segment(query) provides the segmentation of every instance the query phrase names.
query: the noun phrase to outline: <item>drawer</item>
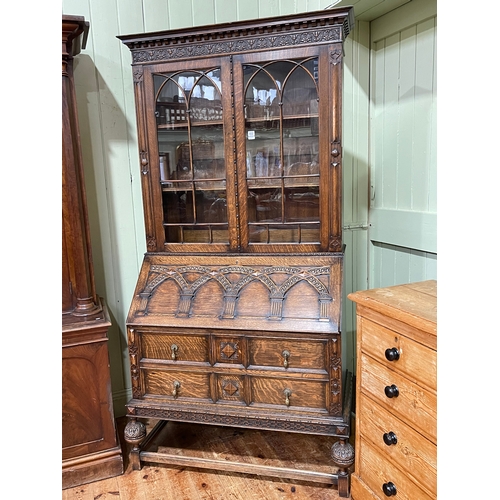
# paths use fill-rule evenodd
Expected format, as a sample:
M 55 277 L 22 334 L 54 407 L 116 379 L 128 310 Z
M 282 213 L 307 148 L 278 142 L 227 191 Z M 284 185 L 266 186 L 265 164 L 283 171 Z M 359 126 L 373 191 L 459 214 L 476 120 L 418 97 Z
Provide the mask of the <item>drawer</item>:
M 280 338 L 253 338 L 249 339 L 249 349 L 250 365 L 257 366 L 261 366 L 278 367 L 289 370 L 302 369 L 313 369 L 326 371 L 327 347 L 327 340 L 309 339 L 289 339 L 278 337 Z
M 322 381 L 306 381 L 290 379 L 259 377 L 251 377 L 252 397 L 252 404 L 265 404 L 281 406 L 283 409 L 290 408 L 295 408 L 321 410 L 326 411 L 326 395 L 327 383 Z
M 437 352 L 396 332 L 364 318 L 361 318 L 361 349 L 373 357 L 386 366 L 398 371 L 414 381 L 424 385 L 432 390 L 436 390 L 437 386 Z M 396 348 L 400 359 L 390 361 L 386 359 L 386 350 Z
M 437 452 L 436 445 L 381 407 L 362 394 L 358 399 L 359 405 L 357 409 L 359 432 L 364 440 L 370 441 L 381 458 L 385 461 L 389 459 L 411 476 L 413 480 L 425 490 L 435 494 L 437 490 Z M 389 444 L 384 441 L 384 435 L 387 440 Z
M 185 361 L 192 362 L 203 362 L 208 363 L 209 358 L 208 341 L 207 336 L 186 334 L 182 335 L 169 333 L 161 333 L 143 332 L 141 335 L 141 341 L 142 357 L 150 359 L 165 360 L 175 362 Z
M 158 396 L 173 401 L 191 399 L 211 400 L 210 393 L 210 374 L 207 372 L 175 371 L 170 371 L 148 370 L 142 369 L 141 371 L 144 387 L 144 394 L 146 397 L 151 396 Z
M 435 500 L 436 496 L 431 496 L 419 487 L 411 479 L 406 473 L 399 469 L 391 463 L 376 449 L 366 440 L 361 438 L 358 449 L 358 454 L 357 469 L 354 474 L 375 494 L 375 498 L 384 499 L 388 498 L 383 489 L 383 485 L 389 485 L 390 482 L 395 488 L 396 492 L 393 496 L 399 500 Z M 358 500 L 358 498 L 371 498 L 367 495 L 363 497 L 353 496 L 353 500 Z
M 359 362 L 361 375 L 360 385 L 361 391 L 383 407 L 396 415 L 410 426 L 417 429 L 434 443 L 436 443 L 437 429 L 437 398 L 435 393 L 420 387 L 398 373 L 388 369 L 362 352 Z M 386 396 L 385 391 L 386 387 L 391 387 L 394 385 L 399 396 L 390 398 Z

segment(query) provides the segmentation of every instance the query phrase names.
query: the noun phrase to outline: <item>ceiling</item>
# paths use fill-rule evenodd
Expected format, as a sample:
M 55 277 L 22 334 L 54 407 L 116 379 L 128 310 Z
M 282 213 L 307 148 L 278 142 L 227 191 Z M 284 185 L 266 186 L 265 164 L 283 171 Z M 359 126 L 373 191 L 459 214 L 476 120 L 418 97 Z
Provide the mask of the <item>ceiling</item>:
M 371 21 L 413 0 L 341 0 L 340 2 L 336 3 L 332 0 L 332 4 L 336 7 L 354 6 L 355 19 L 362 21 Z

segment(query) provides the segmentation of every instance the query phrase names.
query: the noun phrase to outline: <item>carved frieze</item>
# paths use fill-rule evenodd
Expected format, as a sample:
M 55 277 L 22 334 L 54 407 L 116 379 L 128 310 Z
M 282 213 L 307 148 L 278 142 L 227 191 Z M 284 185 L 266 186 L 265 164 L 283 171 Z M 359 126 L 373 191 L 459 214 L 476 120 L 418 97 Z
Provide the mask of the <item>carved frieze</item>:
M 259 429 L 265 429 L 280 430 L 292 432 L 302 432 L 342 437 L 346 435 L 348 429 L 348 425 L 342 421 L 330 420 L 326 423 L 305 419 L 299 421 L 283 418 L 272 418 L 267 414 L 260 417 L 247 414 L 215 413 L 204 412 L 200 413 L 182 409 L 173 409 L 168 407 L 160 408 L 136 407 L 134 415 L 138 417 L 143 417 L 168 420 L 189 422 L 217 424 L 248 427 Z
M 249 30 L 234 30 L 221 33 L 217 32 L 205 33 L 199 37 L 188 37 L 184 38 L 172 37 L 160 37 L 156 39 L 130 44 L 133 64 L 167 61 L 197 57 L 207 57 L 288 47 L 315 45 L 324 43 L 341 42 L 343 38 L 343 26 L 339 24 L 328 26 L 318 26 L 313 31 L 300 25 L 284 25 L 276 27 L 269 33 L 249 34 Z

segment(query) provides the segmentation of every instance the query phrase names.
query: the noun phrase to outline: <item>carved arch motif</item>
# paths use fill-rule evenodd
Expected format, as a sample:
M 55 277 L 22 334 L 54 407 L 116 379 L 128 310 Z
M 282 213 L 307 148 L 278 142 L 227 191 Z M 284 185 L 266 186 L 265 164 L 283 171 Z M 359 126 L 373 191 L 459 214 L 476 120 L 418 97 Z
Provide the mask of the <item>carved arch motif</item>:
M 136 315 L 142 315 L 146 314 L 147 305 L 156 288 L 166 281 L 171 279 L 180 289 L 180 299 L 176 317 L 189 317 L 193 299 L 200 288 L 210 280 L 214 280 L 219 283 L 223 290 L 224 299 L 223 310 L 219 317 L 221 319 L 230 319 L 235 317 L 236 303 L 243 288 L 253 282 L 260 282 L 267 288 L 271 305 L 270 320 L 282 320 L 283 304 L 287 294 L 293 286 L 300 282 L 306 282 L 317 292 L 320 305 L 320 321 L 328 321 L 328 303 L 333 300 L 326 285 L 317 277 L 321 275 L 329 275 L 330 271 L 329 267 L 304 268 L 285 266 L 271 266 L 260 269 L 248 266 L 229 266 L 218 268 L 206 266 L 191 265 L 178 267 L 172 267 L 165 265 L 152 265 L 145 287 L 139 294 L 141 302 Z M 289 276 L 282 283 L 276 283 L 271 276 L 276 274 L 284 274 Z M 200 274 L 194 281 L 190 282 L 184 276 L 189 273 Z M 227 275 L 237 275 L 238 279 L 230 280 Z

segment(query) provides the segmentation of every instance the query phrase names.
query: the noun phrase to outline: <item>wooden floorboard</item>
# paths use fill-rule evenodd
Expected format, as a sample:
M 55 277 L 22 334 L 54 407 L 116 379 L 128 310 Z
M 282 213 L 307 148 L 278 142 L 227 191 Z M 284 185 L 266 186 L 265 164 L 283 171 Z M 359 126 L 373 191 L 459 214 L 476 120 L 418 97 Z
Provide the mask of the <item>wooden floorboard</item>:
M 335 485 L 324 484 L 288 479 L 266 477 L 161 464 L 145 464 L 140 471 L 133 471 L 128 460 L 129 447 L 127 443 L 121 443 L 124 450 L 124 474 L 116 477 L 62 490 L 62 500 L 282 500 L 286 499 L 301 500 L 336 500 L 340 498 Z M 270 432 L 175 423 L 169 423 L 151 446 L 156 450 L 183 455 L 198 456 L 207 458 L 214 457 L 253 464 L 261 462 L 267 465 L 297 468 L 305 470 L 335 473 L 337 469 L 330 458 L 330 448 L 335 438 Z M 122 437 L 126 418 L 118 418 L 118 434 Z M 148 429 L 154 425 L 156 421 L 148 421 Z

